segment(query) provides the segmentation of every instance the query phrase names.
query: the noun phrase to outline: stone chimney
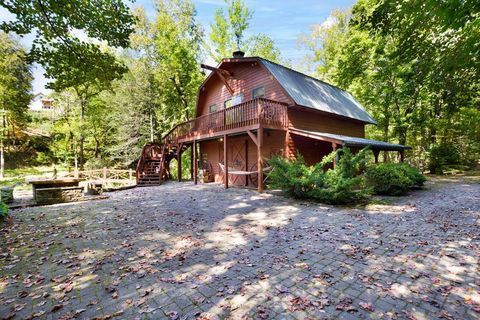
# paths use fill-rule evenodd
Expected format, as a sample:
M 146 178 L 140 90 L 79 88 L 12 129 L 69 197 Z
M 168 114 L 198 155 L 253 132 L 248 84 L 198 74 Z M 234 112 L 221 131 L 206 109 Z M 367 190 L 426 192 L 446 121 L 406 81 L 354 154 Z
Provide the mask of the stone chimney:
M 243 58 L 245 55 L 245 53 L 239 50 L 234 52 L 233 53 L 233 58 Z

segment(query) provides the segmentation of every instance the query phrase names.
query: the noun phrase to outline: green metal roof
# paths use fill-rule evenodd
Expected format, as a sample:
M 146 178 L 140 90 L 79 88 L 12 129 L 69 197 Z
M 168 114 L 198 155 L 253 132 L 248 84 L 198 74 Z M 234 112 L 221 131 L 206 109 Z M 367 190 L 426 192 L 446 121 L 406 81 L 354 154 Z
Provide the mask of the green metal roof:
M 376 122 L 356 99 L 349 93 L 339 88 L 304 74 L 283 66 L 262 58 L 258 58 L 269 71 L 277 80 L 295 102 L 298 105 L 358 120 L 367 123 L 376 124 Z

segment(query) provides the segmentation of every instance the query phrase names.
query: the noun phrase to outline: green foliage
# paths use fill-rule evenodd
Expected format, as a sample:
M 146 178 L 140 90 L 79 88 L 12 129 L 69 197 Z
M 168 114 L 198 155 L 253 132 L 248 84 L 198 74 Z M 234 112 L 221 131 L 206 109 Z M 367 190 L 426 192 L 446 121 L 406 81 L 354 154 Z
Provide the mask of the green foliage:
M 367 134 L 373 138 L 412 146 L 411 158 L 416 165 L 426 168 L 428 160 L 426 156 L 432 145 L 445 144 L 457 144 L 462 163 L 475 163 L 480 159 L 479 126 L 475 124 L 480 120 L 478 107 L 479 77 L 479 60 L 473 57 L 480 56 L 479 38 L 480 8 L 477 1 L 448 1 L 440 3 L 436 1 L 405 1 L 399 6 L 398 1 L 358 0 L 351 10 L 334 10 L 325 23 L 313 26 L 312 32 L 299 39 L 312 51 L 308 58 L 314 63 L 316 77 L 323 78 L 351 92 L 362 103 L 378 122 L 378 127 L 367 128 Z
M 4 172 L 5 145 L 14 144 L 14 142 L 19 130 L 24 129 L 29 120 L 28 112 L 28 104 L 31 98 L 30 90 L 31 86 L 32 76 L 26 53 L 19 43 L 0 30 L 0 156 L 1 160 L 0 173 L 0 177 L 3 178 Z
M 34 160 L 34 164 L 37 165 L 45 165 L 53 163 L 53 155 L 49 152 L 43 152 L 39 151 L 41 152 L 37 152 Z
M 352 153 L 349 148 L 344 148 L 332 153 L 338 158 L 336 168 L 327 170 L 326 175 L 326 188 L 322 189 L 315 189 L 311 192 L 313 197 L 325 203 L 340 204 L 357 203 L 365 201 L 371 195 L 371 190 L 365 187 L 362 174 L 365 169 L 368 162 L 370 151 L 366 148 L 355 154 Z
M 245 52 L 247 56 L 259 56 L 278 63 L 282 60 L 280 51 L 275 45 L 274 41 L 265 34 L 258 34 L 245 39 L 245 32 L 248 28 L 253 15 L 253 11 L 249 9 L 247 5 L 241 0 L 225 0 L 227 8 L 227 12 L 222 8 L 217 9 L 214 16 L 214 23 L 211 23 L 210 43 L 207 46 L 211 55 L 216 61 L 220 61 L 221 59 L 230 57 L 234 51 L 241 50 Z
M 4 220 L 8 215 L 8 207 L 4 202 L 0 202 L 0 221 Z
M 84 41 L 80 39 L 82 33 L 90 39 L 96 39 L 114 47 L 128 47 L 131 32 L 134 20 L 127 5 L 122 0 L 101 0 L 97 1 L 67 0 L 45 0 L 39 1 L 17 0 L 0 0 L 0 4 L 16 17 L 13 21 L 1 23 L 0 28 L 7 32 L 13 32 L 22 36 L 33 33 L 35 37 L 32 48 L 31 56 L 45 67 L 48 77 L 54 79 L 51 87 L 59 90 L 74 86 L 83 85 L 93 79 L 109 82 L 125 71 L 123 67 L 115 61 L 115 57 L 112 53 L 100 49 L 99 45 Z
M 314 167 L 310 167 L 306 166 L 303 158 L 299 153 L 295 160 L 288 160 L 282 157 L 274 157 L 269 162 L 273 169 L 269 176 L 269 187 L 283 190 L 287 195 L 298 199 L 305 198 L 309 198 L 311 191 L 315 188 L 320 188 L 324 186 L 323 180 L 325 179 L 323 172 L 318 166 Z
M 430 147 L 428 168 L 431 173 L 442 174 L 446 167 L 446 166 L 457 165 L 461 165 L 461 159 L 460 154 L 458 150 L 454 144 L 445 143 L 441 144 L 437 144 Z
M 23 127 L 29 121 L 29 117 L 27 113 L 28 109 L 28 105 L 32 97 L 30 93 L 32 76 L 26 52 L 18 42 L 10 36 L 0 31 L 0 109 L 5 110 L 7 121 L 18 127 Z
M 175 125 L 191 118 L 194 114 L 197 90 L 204 77 L 199 68 L 203 31 L 196 19 L 195 9 L 191 1 L 161 0 L 155 2 L 156 16 L 150 21 L 142 7 L 133 11 L 136 23 L 131 38 L 131 48 L 118 53 L 117 57 L 129 70 L 123 74 L 117 73 L 111 82 L 103 82 L 94 77 L 83 85 L 55 93 L 56 108 L 63 111 L 52 128 L 53 142 L 50 149 L 58 162 L 71 167 L 77 159 L 80 166 L 85 162 L 87 167 L 104 166 L 134 167 L 143 146 L 147 143 L 158 139 Z
M 348 148 L 343 148 L 338 163 L 334 169 L 330 169 L 325 172 L 324 167 L 332 161 L 341 151 L 334 152 L 325 158 L 322 162 L 310 167 L 306 165 L 300 154 L 295 160 L 287 160 L 281 157 L 277 157 L 270 160 L 270 164 L 274 168 L 269 176 L 269 181 L 270 187 L 283 190 L 286 194 L 295 198 L 301 198 L 314 199 L 321 202 L 333 204 L 345 204 L 363 202 L 368 198 L 371 192 L 370 188 L 365 188 L 363 178 L 361 174 L 365 168 L 368 158 L 368 150 L 365 149 L 354 155 Z
M 381 163 L 383 164 L 374 165 L 368 168 L 365 175 L 367 184 L 372 187 L 376 194 L 385 195 L 403 195 L 413 188 L 422 186 L 425 181 L 425 177 L 416 169 L 406 164 L 386 163 Z
M 161 89 L 161 99 L 165 107 L 162 111 L 165 118 L 169 118 L 166 128 L 170 129 L 172 123 L 189 120 L 193 115 L 198 89 L 204 77 L 198 68 L 199 64 L 203 34 L 203 30 L 197 22 L 195 7 L 191 1 L 168 0 L 157 1 L 157 15 L 153 27 L 154 59 L 156 59 L 155 77 L 156 83 Z
M 227 7 L 227 15 L 223 8 L 216 9 L 214 17 L 215 23 L 211 23 L 211 30 L 210 39 L 211 43 L 214 47 L 211 53 L 216 60 L 219 61 L 223 58 L 231 56 L 232 52 L 239 50 L 246 50 L 245 44 L 244 33 L 248 27 L 253 14 L 253 13 L 242 0 L 225 0 Z
M 311 28 L 310 33 L 302 33 L 299 38 L 299 42 L 311 52 L 307 60 L 311 62 L 315 71 L 316 76 L 323 80 L 330 82 L 334 81 L 333 77 L 336 72 L 337 57 L 341 54 L 342 45 L 345 40 L 348 29 L 348 24 L 351 18 L 351 10 L 339 10 L 337 9 L 332 11 L 328 19 L 323 24 L 314 24 Z

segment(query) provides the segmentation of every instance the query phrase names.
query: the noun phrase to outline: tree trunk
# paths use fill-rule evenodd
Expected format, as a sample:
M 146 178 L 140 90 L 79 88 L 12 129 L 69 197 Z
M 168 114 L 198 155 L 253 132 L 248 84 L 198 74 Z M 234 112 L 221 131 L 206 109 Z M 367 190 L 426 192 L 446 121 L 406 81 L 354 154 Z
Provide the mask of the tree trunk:
M 84 152 L 84 143 L 85 139 L 84 132 L 84 123 L 85 111 L 86 101 L 82 98 L 80 98 L 81 111 L 80 118 L 80 127 L 79 142 L 78 163 L 80 170 L 83 170 L 85 161 Z
M 4 141 L 5 121 L 5 110 L 3 107 L 2 114 L 2 130 L 0 140 L 0 179 L 4 179 Z
M 385 142 L 389 142 L 389 129 L 390 117 L 388 112 L 389 106 L 389 105 L 385 103 L 384 106 L 384 114 L 386 118 L 387 116 L 385 123 L 384 122 L 383 134 L 383 138 Z M 389 155 L 388 151 L 384 151 L 383 154 L 383 160 L 384 162 L 388 162 L 389 160 Z
M 151 109 L 150 110 L 150 142 L 153 143 L 154 141 L 154 124 L 153 113 Z
M 94 136 L 95 144 L 94 157 L 97 158 L 98 158 L 99 154 L 100 143 L 98 139 L 95 137 Z

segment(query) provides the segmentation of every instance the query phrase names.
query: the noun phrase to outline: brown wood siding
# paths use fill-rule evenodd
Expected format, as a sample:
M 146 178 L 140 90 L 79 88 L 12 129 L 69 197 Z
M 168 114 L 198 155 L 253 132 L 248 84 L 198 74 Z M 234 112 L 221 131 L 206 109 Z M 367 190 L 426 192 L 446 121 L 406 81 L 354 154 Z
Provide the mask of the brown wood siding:
M 248 135 L 242 135 L 228 138 L 228 148 L 229 166 L 239 170 L 248 171 L 256 171 L 257 167 L 257 147 Z M 214 172 L 215 182 L 223 182 L 223 172 L 220 171 L 219 162 L 223 162 L 223 142 L 219 140 L 200 141 L 200 153 L 201 159 L 210 163 Z M 264 132 L 264 147 L 262 152 L 264 159 L 268 159 L 274 156 L 283 154 L 285 150 L 285 131 L 269 130 Z M 245 176 L 240 176 L 230 175 L 229 184 L 242 186 L 245 185 Z M 249 186 L 256 186 L 256 175 L 252 175 L 252 179 L 249 179 Z M 245 155 L 245 148 L 248 148 L 248 153 Z
M 319 112 L 305 108 L 300 108 L 297 107 L 293 108 L 289 108 L 288 112 L 290 124 L 292 127 L 300 129 L 329 133 L 358 137 L 364 137 L 365 133 L 364 128 L 365 124 L 354 120 L 351 120 L 335 116 L 331 116 L 326 113 Z
M 243 92 L 243 102 L 252 99 L 252 90 L 260 86 L 265 86 L 265 98 L 277 101 L 285 102 L 289 104 L 293 103 L 285 93 L 283 89 L 268 71 L 266 70 L 256 62 L 245 62 L 226 65 L 226 68 L 233 73 L 233 77 L 229 78 L 228 82 L 230 86 L 234 91 L 234 96 Z M 216 104 L 219 109 L 223 108 L 223 103 L 232 96 L 223 83 L 217 75 L 213 75 L 204 85 L 199 94 L 198 109 L 197 116 L 210 113 L 208 109 L 210 105 Z
M 327 155 L 333 151 L 331 143 L 301 136 L 296 135 L 292 135 L 292 142 L 294 146 L 292 152 L 295 156 L 299 153 L 302 155 L 307 165 L 313 165 L 321 161 L 323 157 Z

